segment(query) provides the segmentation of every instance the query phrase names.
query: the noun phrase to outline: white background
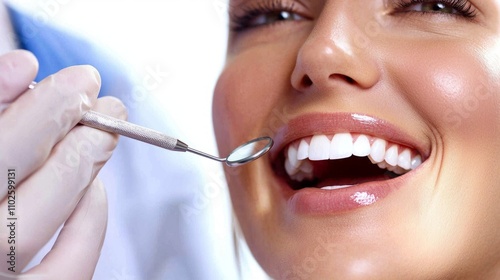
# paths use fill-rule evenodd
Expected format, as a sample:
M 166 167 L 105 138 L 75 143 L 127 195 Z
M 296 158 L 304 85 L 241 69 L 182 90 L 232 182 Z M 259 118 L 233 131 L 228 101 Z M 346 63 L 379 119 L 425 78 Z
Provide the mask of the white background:
M 174 122 L 179 129 L 179 135 L 171 135 L 179 138 L 195 148 L 216 154 L 215 142 L 213 136 L 211 118 L 211 99 L 217 77 L 223 66 L 226 47 L 227 26 L 226 11 L 227 7 L 226 0 L 99 0 L 9 0 L 10 3 L 27 10 L 39 20 L 52 22 L 68 30 L 97 42 L 102 46 L 109 49 L 123 61 L 130 64 L 129 70 L 140 82 L 152 70 L 162 73 L 164 78 L 158 86 L 152 89 L 149 98 L 157 99 L 167 114 L 169 124 Z

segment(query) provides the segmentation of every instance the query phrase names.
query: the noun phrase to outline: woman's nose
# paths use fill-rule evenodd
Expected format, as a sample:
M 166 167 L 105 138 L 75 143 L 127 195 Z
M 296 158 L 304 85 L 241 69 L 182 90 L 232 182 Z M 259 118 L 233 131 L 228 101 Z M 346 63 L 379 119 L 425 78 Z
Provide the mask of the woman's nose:
M 309 36 L 299 50 L 296 61 L 295 67 L 291 77 L 291 82 L 293 87 L 300 92 L 309 91 L 323 91 L 336 86 L 340 83 L 344 83 L 352 85 L 365 89 L 369 88 L 375 85 L 379 79 L 380 75 L 376 62 L 368 46 L 358 43 L 366 37 L 355 20 L 349 19 L 345 15 L 341 15 L 340 11 L 336 11 L 334 15 L 326 15 L 323 17 L 331 20 L 325 22 L 320 16 Z

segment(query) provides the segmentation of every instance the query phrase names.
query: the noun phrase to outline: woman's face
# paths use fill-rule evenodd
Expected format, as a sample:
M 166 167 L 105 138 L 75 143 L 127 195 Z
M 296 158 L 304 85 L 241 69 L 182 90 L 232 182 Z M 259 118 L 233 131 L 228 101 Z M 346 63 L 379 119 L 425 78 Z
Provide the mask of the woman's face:
M 427 279 L 463 277 L 498 277 L 500 268 L 500 125 L 500 1 L 352 0 L 235 0 L 230 2 L 231 28 L 226 66 L 215 89 L 213 109 L 215 130 L 221 155 L 248 140 L 265 134 L 274 138 L 275 144 L 269 155 L 245 166 L 226 170 L 233 205 L 244 235 L 257 261 L 273 278 L 296 279 Z

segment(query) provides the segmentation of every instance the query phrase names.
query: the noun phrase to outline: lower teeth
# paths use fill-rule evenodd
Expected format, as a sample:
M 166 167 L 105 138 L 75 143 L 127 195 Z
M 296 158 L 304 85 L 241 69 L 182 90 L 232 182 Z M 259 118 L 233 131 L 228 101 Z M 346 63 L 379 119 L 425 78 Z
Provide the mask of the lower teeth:
M 320 188 L 323 190 L 334 190 L 346 188 L 353 186 L 354 185 L 342 185 L 340 186 L 328 186 Z

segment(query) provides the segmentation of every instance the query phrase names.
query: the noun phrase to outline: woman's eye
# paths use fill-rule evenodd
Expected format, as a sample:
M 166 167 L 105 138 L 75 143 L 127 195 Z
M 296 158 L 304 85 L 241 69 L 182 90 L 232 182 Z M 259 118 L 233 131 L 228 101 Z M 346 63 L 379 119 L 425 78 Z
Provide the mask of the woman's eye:
M 242 31 L 253 28 L 270 25 L 282 22 L 303 20 L 303 17 L 295 13 L 290 11 L 283 10 L 281 11 L 263 11 L 265 12 L 255 11 L 247 14 L 241 17 L 238 17 L 231 20 L 232 24 L 232 30 L 237 32 L 238 31 Z
M 428 12 L 436 12 L 443 13 L 456 14 L 460 12 L 458 11 L 452 7 L 448 6 L 449 5 L 442 3 L 438 2 L 436 3 L 423 3 L 417 4 L 410 8 L 409 10 L 415 11 Z
M 292 12 L 286 11 L 277 11 L 275 12 L 268 12 L 264 14 L 257 16 L 252 20 L 248 22 L 250 26 L 251 27 L 255 27 L 263 25 L 268 25 L 276 23 L 282 21 L 293 21 L 300 20 L 303 18 L 302 17 Z
M 467 18 L 472 18 L 476 15 L 476 10 L 468 0 L 457 0 L 437 1 L 415 0 L 403 0 L 398 5 L 395 12 L 414 12 L 427 13 L 446 14 L 466 17 Z
M 232 30 L 236 32 L 243 31 L 249 29 L 265 26 L 267 26 L 283 22 L 304 20 L 305 18 L 295 11 L 294 6 L 285 4 L 281 1 L 275 0 L 268 0 L 254 7 L 246 7 L 240 14 L 233 13 L 230 17 Z

